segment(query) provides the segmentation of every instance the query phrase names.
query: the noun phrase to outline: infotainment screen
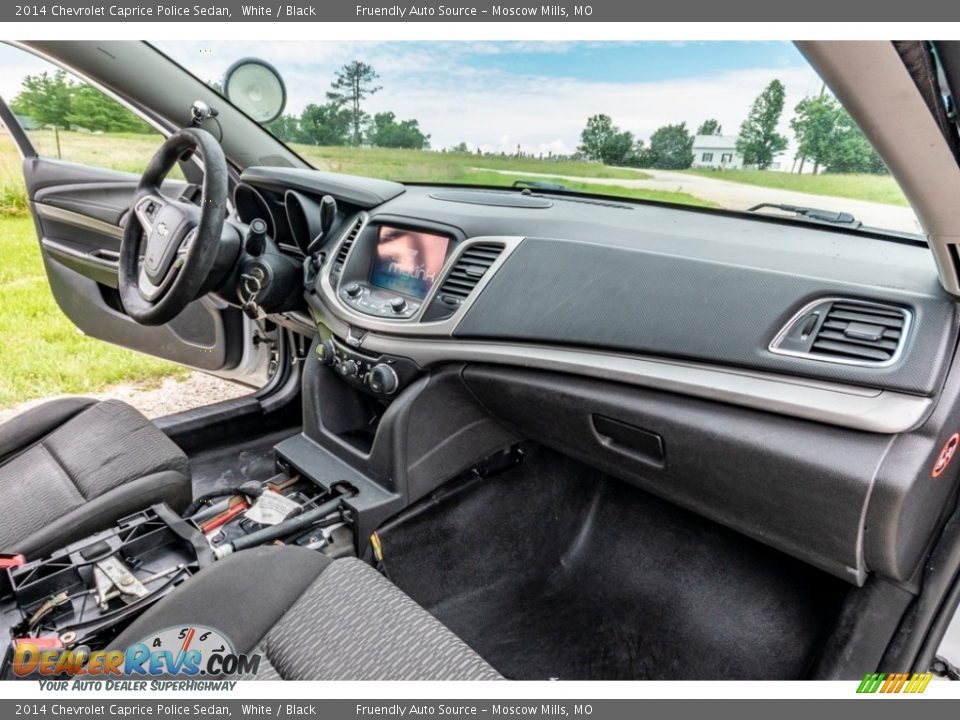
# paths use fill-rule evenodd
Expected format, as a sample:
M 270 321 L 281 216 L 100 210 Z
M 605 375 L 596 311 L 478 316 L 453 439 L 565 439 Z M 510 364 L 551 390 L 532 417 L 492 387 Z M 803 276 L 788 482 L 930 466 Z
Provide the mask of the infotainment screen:
M 442 269 L 450 240 L 445 236 L 389 226 L 381 226 L 375 255 L 369 279 L 372 285 L 419 299 L 424 299 Z

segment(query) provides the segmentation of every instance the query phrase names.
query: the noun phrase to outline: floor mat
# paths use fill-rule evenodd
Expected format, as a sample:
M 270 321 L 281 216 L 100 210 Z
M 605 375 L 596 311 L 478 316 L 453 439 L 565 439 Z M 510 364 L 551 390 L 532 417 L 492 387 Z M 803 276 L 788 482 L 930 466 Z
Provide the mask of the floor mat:
M 551 452 L 540 450 L 518 469 L 486 481 L 477 481 L 442 500 L 431 500 L 380 532 L 390 578 L 440 619 L 507 677 L 522 679 L 748 679 L 799 678 L 808 672 L 846 586 L 842 582 L 725 528 Z
M 287 429 L 242 444 L 225 446 L 193 456 L 190 460 L 193 482 L 193 496 L 197 497 L 207 493 L 234 488 L 250 480 L 264 481 L 275 474 L 273 447 L 282 440 L 296 434 L 297 430 Z

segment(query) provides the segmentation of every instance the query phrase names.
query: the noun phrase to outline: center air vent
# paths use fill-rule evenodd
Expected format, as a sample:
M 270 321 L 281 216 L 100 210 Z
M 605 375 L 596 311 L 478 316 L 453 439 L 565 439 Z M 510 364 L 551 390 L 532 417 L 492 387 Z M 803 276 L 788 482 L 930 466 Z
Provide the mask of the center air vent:
M 461 254 L 448 274 L 444 279 L 434 299 L 423 318 L 424 321 L 438 320 L 449 317 L 460 307 L 504 250 L 504 245 L 500 243 L 476 243 L 467 247 Z
M 894 306 L 849 299 L 830 299 L 816 302 L 806 307 L 792 319 L 770 345 L 771 352 L 837 363 L 884 367 L 895 362 L 904 347 L 911 319 L 911 311 Z
M 366 218 L 362 213 L 357 218 L 343 240 L 341 244 L 334 262 L 333 268 L 333 272 L 337 273 L 341 272 L 353 243 L 356 239 L 365 222 Z

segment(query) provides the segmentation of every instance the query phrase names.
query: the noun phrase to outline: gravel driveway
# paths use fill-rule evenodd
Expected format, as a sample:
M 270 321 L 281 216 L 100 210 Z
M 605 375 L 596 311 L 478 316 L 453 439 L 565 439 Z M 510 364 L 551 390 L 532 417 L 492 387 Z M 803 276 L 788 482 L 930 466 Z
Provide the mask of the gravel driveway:
M 123 384 L 112 387 L 101 393 L 86 394 L 85 396 L 100 399 L 121 399 L 136 408 L 149 418 L 154 418 L 246 395 L 254 391 L 250 387 L 224 380 L 199 372 L 192 372 L 184 381 L 165 379 L 159 386 L 153 385 L 146 388 L 133 384 Z M 25 410 L 56 398 L 48 397 L 22 403 L 11 408 L 0 410 L 0 423 L 7 421 Z
M 716 203 L 722 207 L 733 210 L 745 210 L 754 205 L 765 202 L 817 207 L 825 210 L 850 212 L 865 225 L 892 230 L 916 233 L 923 233 L 912 210 L 907 207 L 758 186 L 673 171 L 643 169 L 643 173 L 652 176 L 648 179 L 625 179 L 591 178 L 539 173 L 523 173 L 524 176 L 585 181 L 595 184 L 674 192 L 685 192 L 698 198 Z M 487 172 L 511 175 L 517 175 L 516 171 L 482 169 Z

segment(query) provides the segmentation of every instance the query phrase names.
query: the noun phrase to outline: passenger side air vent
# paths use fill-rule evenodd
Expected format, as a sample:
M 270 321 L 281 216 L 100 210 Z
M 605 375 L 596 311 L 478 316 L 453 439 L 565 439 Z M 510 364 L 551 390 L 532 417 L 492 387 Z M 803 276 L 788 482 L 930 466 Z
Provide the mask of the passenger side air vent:
M 467 247 L 459 257 L 450 271 L 443 281 L 434 299 L 423 318 L 424 321 L 444 319 L 451 316 L 460 307 L 504 250 L 504 245 L 500 243 L 477 243 Z
M 894 306 L 857 300 L 831 299 L 816 302 L 806 307 L 792 319 L 770 345 L 770 350 L 775 353 L 796 356 L 837 363 L 880 367 L 891 364 L 897 360 L 905 344 L 912 316 L 909 310 Z
M 341 244 L 334 262 L 333 268 L 333 272 L 337 273 L 341 272 L 353 243 L 356 239 L 366 220 L 365 215 L 360 215 L 356 219 L 344 238 Z

